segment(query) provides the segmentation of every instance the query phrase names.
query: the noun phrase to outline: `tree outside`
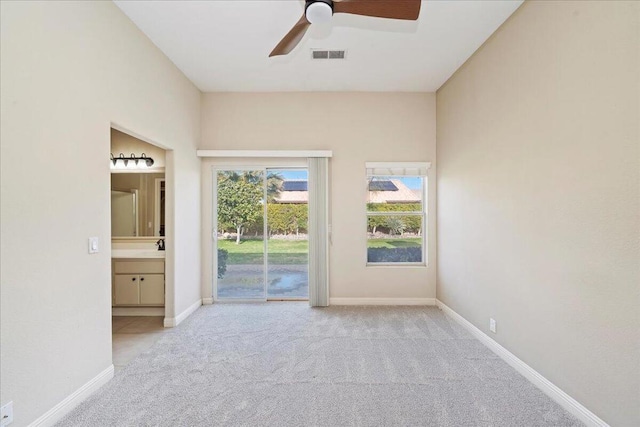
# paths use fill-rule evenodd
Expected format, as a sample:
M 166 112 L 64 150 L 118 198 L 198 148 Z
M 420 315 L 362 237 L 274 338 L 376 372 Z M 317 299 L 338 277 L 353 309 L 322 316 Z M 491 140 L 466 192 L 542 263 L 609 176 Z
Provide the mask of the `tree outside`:
M 422 230 L 422 218 L 421 214 L 411 214 L 400 216 L 380 216 L 372 215 L 368 216 L 367 221 L 368 231 L 374 234 L 381 230 L 389 234 L 401 234 L 405 232 L 413 233 L 420 235 Z M 416 212 L 421 210 L 421 205 L 417 203 L 368 203 L 367 208 L 368 212 Z
M 243 233 L 250 228 L 258 230 L 256 226 L 262 226 L 263 220 L 263 181 L 264 175 L 262 171 L 220 171 L 218 175 L 218 220 L 221 228 L 233 227 L 236 232 L 236 244 L 240 243 Z M 283 179 L 279 174 L 269 172 L 267 176 L 267 200 L 272 201 L 281 190 Z
M 241 235 L 244 228 L 254 223 L 262 216 L 263 210 L 263 193 L 261 185 L 259 185 L 260 179 L 255 177 L 246 177 L 242 178 L 236 177 L 234 172 L 221 172 L 218 176 L 218 220 L 224 224 L 228 224 L 236 229 L 236 244 L 240 243 Z
M 282 234 L 286 235 L 293 234 L 306 233 L 308 225 L 308 208 L 307 204 L 280 204 L 270 203 L 267 208 L 267 214 L 269 219 L 268 223 L 270 236 L 274 234 Z

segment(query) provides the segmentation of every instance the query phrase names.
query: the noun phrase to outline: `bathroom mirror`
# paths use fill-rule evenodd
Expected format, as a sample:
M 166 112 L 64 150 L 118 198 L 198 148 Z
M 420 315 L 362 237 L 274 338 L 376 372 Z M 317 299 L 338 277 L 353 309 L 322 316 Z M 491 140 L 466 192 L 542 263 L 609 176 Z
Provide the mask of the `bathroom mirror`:
M 164 236 L 165 200 L 165 173 L 111 173 L 111 223 L 112 237 L 143 237 Z

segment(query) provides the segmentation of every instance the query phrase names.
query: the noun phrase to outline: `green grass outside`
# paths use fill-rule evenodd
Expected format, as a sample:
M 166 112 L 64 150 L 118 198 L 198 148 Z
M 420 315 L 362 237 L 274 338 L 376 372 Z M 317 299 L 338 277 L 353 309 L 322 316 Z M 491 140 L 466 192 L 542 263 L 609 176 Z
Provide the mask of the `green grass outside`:
M 269 263 L 277 265 L 306 264 L 308 257 L 308 240 L 286 240 L 272 239 L 268 241 Z M 241 240 L 240 244 L 236 244 L 235 240 L 218 240 L 218 248 L 227 250 L 229 254 L 228 264 L 262 264 L 264 260 L 263 256 L 264 252 L 264 242 L 260 239 L 246 239 Z
M 308 262 L 308 240 L 286 240 L 272 239 L 268 241 L 269 263 L 276 265 L 305 264 Z M 263 240 L 259 239 L 243 239 L 238 246 L 234 240 L 222 240 L 221 238 L 218 242 L 218 248 L 227 250 L 229 254 L 228 264 L 262 264 L 264 260 L 263 256 L 264 246 Z M 367 248 L 387 248 L 412 247 L 420 247 L 422 242 L 422 238 L 405 238 L 403 239 L 369 239 L 367 243 Z

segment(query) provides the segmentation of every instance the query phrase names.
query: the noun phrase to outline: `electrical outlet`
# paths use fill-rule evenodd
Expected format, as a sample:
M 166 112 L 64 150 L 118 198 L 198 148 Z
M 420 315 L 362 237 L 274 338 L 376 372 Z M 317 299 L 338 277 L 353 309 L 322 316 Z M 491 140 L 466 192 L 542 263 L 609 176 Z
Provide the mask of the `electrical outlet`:
M 0 426 L 4 427 L 12 423 L 13 421 L 13 405 L 12 407 L 13 402 L 11 401 L 6 404 L 0 408 Z
M 496 333 L 496 323 L 495 319 L 491 318 L 490 317 L 490 321 L 489 328 L 491 332 Z
M 99 251 L 99 238 L 97 237 L 90 237 L 88 241 L 88 253 L 91 254 L 98 253 Z

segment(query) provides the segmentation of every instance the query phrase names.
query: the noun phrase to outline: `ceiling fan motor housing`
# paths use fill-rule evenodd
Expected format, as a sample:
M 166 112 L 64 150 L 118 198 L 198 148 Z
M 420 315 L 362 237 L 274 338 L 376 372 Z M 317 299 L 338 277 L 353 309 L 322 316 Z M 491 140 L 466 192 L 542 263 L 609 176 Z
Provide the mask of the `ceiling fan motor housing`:
M 334 9 L 332 0 L 306 0 L 305 5 L 305 16 L 308 22 L 312 24 L 317 23 L 321 23 L 328 22 L 332 15 Z

